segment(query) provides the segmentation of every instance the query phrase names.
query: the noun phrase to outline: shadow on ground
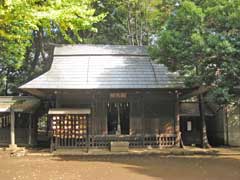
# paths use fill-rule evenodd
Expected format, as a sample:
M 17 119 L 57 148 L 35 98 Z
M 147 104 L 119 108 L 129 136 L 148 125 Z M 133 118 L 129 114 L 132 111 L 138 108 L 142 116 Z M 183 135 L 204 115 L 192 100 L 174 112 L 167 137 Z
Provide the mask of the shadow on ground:
M 136 174 L 141 174 L 146 176 L 155 178 L 160 179 L 192 179 L 196 180 L 209 179 L 229 179 L 233 180 L 236 179 L 240 179 L 240 156 L 229 156 L 225 157 L 211 156 L 170 156 L 148 155 L 132 155 L 128 156 L 124 155 L 102 156 L 89 156 L 85 157 L 73 156 L 58 156 L 53 160 L 58 161 L 71 162 L 76 161 L 88 163 L 110 163 L 110 165 L 114 167 L 116 166 L 127 169 L 130 172 Z
M 165 180 L 203 180 L 207 179 L 214 180 L 240 180 L 240 155 L 222 156 L 192 155 L 193 156 L 176 156 L 152 154 L 150 155 L 107 155 L 69 156 L 36 156 L 14 157 L 10 157 L 9 153 L 1 151 L 0 154 L 0 178 L 5 180 L 12 179 L 33 180 L 31 179 L 44 180 L 48 179 L 55 180 L 65 179 L 68 180 L 128 180 L 150 180 L 154 179 Z

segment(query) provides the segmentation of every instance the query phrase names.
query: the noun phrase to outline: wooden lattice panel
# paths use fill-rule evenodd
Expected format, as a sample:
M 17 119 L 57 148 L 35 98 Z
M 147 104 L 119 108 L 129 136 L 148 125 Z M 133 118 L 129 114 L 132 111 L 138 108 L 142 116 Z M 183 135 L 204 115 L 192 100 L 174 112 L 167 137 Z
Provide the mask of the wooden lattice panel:
M 50 115 L 49 117 L 51 121 L 53 134 L 53 142 L 55 147 L 86 147 L 87 143 L 86 144 L 88 132 L 87 124 L 88 126 L 88 115 L 83 114 L 71 115 L 67 115 L 63 114 L 65 115 Z
M 10 114 L 8 113 L 0 113 L 0 128 L 9 128 L 10 126 Z

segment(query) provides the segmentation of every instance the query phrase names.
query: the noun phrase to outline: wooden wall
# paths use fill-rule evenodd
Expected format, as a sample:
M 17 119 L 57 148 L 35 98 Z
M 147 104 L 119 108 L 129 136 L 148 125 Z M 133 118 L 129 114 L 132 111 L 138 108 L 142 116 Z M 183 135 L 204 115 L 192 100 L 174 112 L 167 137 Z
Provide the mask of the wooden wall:
M 151 134 L 170 133 L 174 133 L 175 111 L 175 103 L 176 101 L 174 93 L 165 92 L 149 91 L 130 91 L 128 92 L 124 91 L 128 94 L 127 99 L 123 100 L 130 103 L 130 134 Z M 90 134 L 97 135 L 107 135 L 107 102 L 112 101 L 109 97 L 111 91 L 96 91 L 92 92 L 83 92 L 67 93 L 67 92 L 57 95 L 57 107 L 68 108 L 76 108 L 87 107 L 91 108 L 92 112 L 92 116 L 90 124 Z
M 174 95 L 163 93 L 162 94 L 158 93 L 152 94 L 154 93 L 144 94 L 144 120 L 143 124 L 145 132 L 145 133 L 150 134 L 170 133 L 174 133 L 175 112 L 175 100 Z
M 92 134 L 95 135 L 106 135 L 107 133 L 107 96 L 105 95 L 96 95 L 94 100 L 93 102 L 93 106 L 92 123 Z

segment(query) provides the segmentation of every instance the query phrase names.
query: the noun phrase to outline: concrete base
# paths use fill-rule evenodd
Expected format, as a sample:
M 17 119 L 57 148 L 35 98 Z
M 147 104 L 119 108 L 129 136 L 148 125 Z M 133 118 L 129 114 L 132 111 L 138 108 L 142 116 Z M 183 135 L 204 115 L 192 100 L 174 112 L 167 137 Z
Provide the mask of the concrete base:
M 129 148 L 129 142 L 117 141 L 115 142 L 111 142 L 110 147 L 111 152 L 128 152 Z
M 10 144 L 8 148 L 6 148 L 6 150 L 13 151 L 13 150 L 17 150 L 18 148 L 16 144 Z

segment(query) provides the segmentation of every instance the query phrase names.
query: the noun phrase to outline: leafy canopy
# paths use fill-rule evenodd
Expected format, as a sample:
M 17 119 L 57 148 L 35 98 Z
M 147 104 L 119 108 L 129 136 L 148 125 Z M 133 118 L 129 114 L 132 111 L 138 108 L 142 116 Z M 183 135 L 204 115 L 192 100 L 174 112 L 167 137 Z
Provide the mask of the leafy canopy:
M 158 41 L 151 51 L 154 57 L 158 59 L 162 63 L 166 64 L 171 69 L 180 71 L 186 78 L 186 84 L 190 86 L 212 85 L 214 88 L 209 95 L 210 98 L 219 104 L 223 104 L 227 103 L 231 100 L 233 88 L 239 84 L 240 76 L 240 20 L 240 0 L 208 0 L 204 1 L 194 0 L 184 0 L 177 5 L 168 20 L 163 29 L 158 36 Z
M 106 18 L 95 26 L 100 30 L 96 33 L 85 34 L 85 42 L 90 43 L 113 44 L 119 44 L 142 45 L 148 45 L 151 43 L 153 36 L 158 31 L 158 27 L 162 26 L 168 17 L 174 4 L 174 0 L 117 0 L 98 0 L 95 4 L 96 11 L 99 13 L 107 13 Z
M 95 10 L 92 6 L 94 0 L 16 0 L 1 0 L 0 4 L 0 70 L 1 74 L 0 79 L 3 85 L 3 79 L 8 79 L 19 73 L 20 68 L 29 61 L 34 54 L 29 54 L 29 52 L 36 52 L 40 50 L 43 45 L 35 45 L 41 43 L 43 38 L 48 39 L 47 43 L 59 41 L 59 36 L 62 42 L 68 42 L 72 43 L 81 42 L 81 38 L 78 32 L 86 30 L 95 31 L 94 24 L 100 21 L 104 18 L 105 14 L 103 13 L 96 15 Z M 33 48 L 38 48 L 38 50 L 32 51 Z M 35 58 L 38 59 L 39 55 Z
M 19 66 L 24 58 L 24 48 L 31 45 L 33 31 L 38 31 L 40 27 L 43 28 L 47 36 L 54 37 L 56 31 L 60 31 L 63 37 L 68 41 L 72 43 L 74 42 L 72 37 L 72 33 L 76 37 L 77 41 L 81 41 L 81 37 L 79 35 L 78 31 L 89 29 L 95 31 L 97 30 L 93 26 L 93 24 L 101 20 L 104 16 L 103 14 L 96 16 L 94 10 L 91 6 L 92 0 L 53 0 L 49 1 L 41 0 L 15 0 L 9 1 L 3 1 L 0 6 L 0 34 L 2 49 L 3 51 L 0 57 L 2 61 L 6 60 L 7 56 L 6 56 L 9 52 L 14 54 L 10 60 L 7 60 L 10 66 L 14 64 Z

